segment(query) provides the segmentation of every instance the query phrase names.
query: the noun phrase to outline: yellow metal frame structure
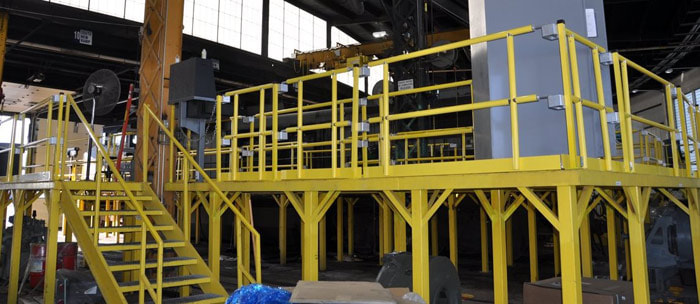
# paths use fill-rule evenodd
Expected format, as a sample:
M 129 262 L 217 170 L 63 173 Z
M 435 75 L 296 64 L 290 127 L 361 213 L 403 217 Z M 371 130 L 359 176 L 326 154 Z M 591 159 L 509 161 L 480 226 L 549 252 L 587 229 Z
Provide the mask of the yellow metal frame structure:
M 467 196 L 481 207 L 482 271 L 488 272 L 491 258 L 495 303 L 508 303 L 509 234 L 509 219 L 520 206 L 527 210 L 530 248 L 530 280 L 538 280 L 536 221 L 541 216 L 554 228 L 555 272 L 562 277 L 563 298 L 569 303 L 582 303 L 581 278 L 593 276 L 588 214 L 602 203 L 608 215 L 608 240 L 611 265 L 617 265 L 617 245 L 620 241 L 618 223 L 622 222 L 630 237 L 625 249 L 627 269 L 634 268 L 625 278 L 633 281 L 635 303 L 650 303 L 645 250 L 644 222 L 651 192 L 661 193 L 689 215 L 694 237 L 700 237 L 700 209 L 697 194 L 700 183 L 688 159 L 683 160 L 673 144 L 670 153 L 661 150 L 663 145 L 645 136 L 634 136 L 633 126 L 641 124 L 667 133 L 673 143 L 680 134 L 687 152 L 689 145 L 698 145 L 698 109 L 692 105 L 678 108 L 691 111 L 692 130 L 676 130 L 672 104 L 685 102 L 681 89 L 617 53 L 611 53 L 561 24 L 557 26 L 565 121 L 568 153 L 560 155 L 520 156 L 518 108 L 521 104 L 539 102 L 536 92 L 523 95 L 529 88 L 518 88 L 515 70 L 515 36 L 534 34 L 535 27 L 526 26 L 369 62 L 367 66 L 383 66 L 383 92 L 362 98 L 359 88 L 361 65 L 355 65 L 286 80 L 283 85 L 296 86 L 297 106 L 280 110 L 278 98 L 282 84 L 267 84 L 224 93 L 216 102 L 216 148 L 207 152 L 216 156 L 216 167 L 196 170 L 216 173 L 216 181 L 201 183 L 192 180 L 192 151 L 181 149 L 176 172 L 166 190 L 182 193 L 180 203 L 187 210 L 193 210 L 188 192 L 206 193 L 219 188 L 225 195 L 240 197 L 254 193 L 274 195 L 284 215 L 280 221 L 281 261 L 286 254 L 284 230 L 287 203 L 291 205 L 302 220 L 302 280 L 317 280 L 319 269 L 325 268 L 325 239 L 318 240 L 325 232 L 324 214 L 336 202 L 340 211 L 346 195 L 371 194 L 380 206 L 380 253 L 406 250 L 406 225 L 411 227 L 413 266 L 413 290 L 429 301 L 429 264 L 431 219 L 442 206 L 449 208 L 450 258 L 457 265 L 457 207 Z M 401 91 L 389 91 L 389 64 L 477 44 L 504 40 L 507 52 L 509 95 L 506 99 L 473 102 L 465 99 L 462 104 L 391 114 L 389 104 L 392 97 L 472 85 L 470 79 Z M 510 111 L 512 157 L 499 159 L 475 159 L 464 151 L 465 144 L 449 156 L 420 155 L 421 149 L 403 159 L 392 159 L 392 150 L 405 149 L 431 139 L 460 138 L 472 132 L 471 126 L 392 133 L 389 125 L 394 121 L 484 109 L 506 106 Z M 664 88 L 668 117 L 666 125 L 630 113 L 629 70 L 642 73 Z M 586 108 L 597 111 L 603 148 L 602 156 L 591 157 L 586 149 L 588 137 L 582 113 Z M 582 46 L 591 52 L 596 98 L 590 101 L 582 96 L 578 51 Z M 329 101 L 303 105 L 305 82 L 330 77 L 332 94 Z M 613 88 L 617 94 L 617 110 L 605 99 L 600 54 L 612 56 Z M 250 127 L 247 133 L 239 132 L 241 95 L 258 94 L 259 112 L 246 120 Z M 614 146 L 608 134 L 608 113 L 618 111 L 621 143 Z M 338 75 L 349 72 L 353 77 L 351 97 L 339 98 L 337 90 Z M 303 117 L 306 112 L 330 107 L 331 115 L 326 122 L 306 124 Z M 296 114 L 297 124 L 280 130 L 278 117 L 283 114 Z M 330 139 L 313 142 L 303 135 L 316 132 L 331 134 Z M 379 116 L 369 118 L 365 99 L 378 104 Z M 231 118 L 222 118 L 223 99 L 231 102 L 234 112 Z M 312 166 L 313 160 L 321 156 L 331 160 L 326 166 Z M 224 169 L 221 156 L 228 152 L 232 161 Z M 231 134 L 221 134 L 224 121 L 231 124 Z M 379 153 L 373 157 L 366 147 L 377 144 Z M 377 133 L 371 133 L 364 123 L 379 125 Z M 616 267 L 610 266 L 611 279 L 619 279 Z M 210 239 L 221 238 L 220 231 L 210 231 Z M 290 140 L 282 141 L 279 132 L 287 132 Z M 694 252 L 700 252 L 700 242 L 693 242 Z M 434 148 L 448 141 L 431 142 Z M 230 146 L 223 147 L 223 139 L 230 140 Z M 700 254 L 695 254 L 695 262 L 700 264 Z M 492 241 L 491 251 L 488 247 L 489 234 Z

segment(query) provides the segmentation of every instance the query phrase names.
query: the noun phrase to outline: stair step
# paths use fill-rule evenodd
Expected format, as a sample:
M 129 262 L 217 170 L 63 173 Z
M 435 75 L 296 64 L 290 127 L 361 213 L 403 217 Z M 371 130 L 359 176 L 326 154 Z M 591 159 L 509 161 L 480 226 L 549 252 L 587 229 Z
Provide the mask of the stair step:
M 197 264 L 197 259 L 188 257 L 170 257 L 166 258 L 163 258 L 163 267 L 173 267 L 191 265 Z M 109 269 L 114 272 L 117 271 L 123 271 L 138 270 L 140 267 L 140 261 L 119 261 L 115 262 L 109 262 Z M 146 268 L 153 268 L 157 267 L 157 259 L 148 259 L 145 264 Z
M 109 200 L 114 201 L 126 201 L 130 200 L 128 196 L 100 196 L 100 200 L 103 201 Z M 95 195 L 73 195 L 73 198 L 81 200 L 93 201 L 97 200 L 96 199 Z M 153 198 L 150 196 L 146 196 L 136 195 L 134 196 L 137 201 L 151 201 Z
M 186 297 L 170 299 L 164 299 L 163 303 L 164 302 L 170 304 L 205 304 L 224 303 L 227 299 L 227 297 L 216 294 L 199 294 L 195 295 Z
M 211 282 L 211 278 L 207 276 L 201 275 L 185 275 L 187 276 L 163 277 L 163 288 L 167 288 L 201 284 L 207 283 Z M 139 281 L 130 281 L 128 282 L 119 282 L 119 288 L 121 292 L 133 292 L 139 290 Z M 150 283 L 154 285 L 156 284 L 156 280 L 151 278 Z
M 141 242 L 129 242 L 131 243 L 109 244 L 99 244 L 97 248 L 101 251 L 116 251 L 141 250 Z M 164 248 L 170 248 L 181 247 L 185 246 L 185 242 L 178 240 L 164 240 L 163 243 Z M 153 249 L 158 248 L 157 243 L 153 241 L 149 241 L 146 246 L 147 249 Z
M 126 233 L 135 232 L 139 232 L 142 230 L 142 226 L 138 225 L 133 226 L 122 226 L 102 227 L 98 227 L 98 233 L 113 232 Z M 155 231 L 172 231 L 174 228 L 170 225 L 154 225 Z M 91 232 L 95 227 L 89 227 Z
M 100 210 L 99 215 L 102 216 L 116 215 L 123 216 L 135 216 L 140 214 L 134 210 Z M 145 215 L 163 215 L 164 213 L 160 210 L 144 210 Z M 94 211 L 81 211 L 81 216 L 94 216 Z

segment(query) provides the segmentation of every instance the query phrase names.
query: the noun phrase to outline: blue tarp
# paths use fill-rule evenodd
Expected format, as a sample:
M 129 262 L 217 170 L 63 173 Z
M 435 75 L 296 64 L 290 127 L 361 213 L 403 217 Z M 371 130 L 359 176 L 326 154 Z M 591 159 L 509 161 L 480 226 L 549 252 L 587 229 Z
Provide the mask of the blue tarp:
M 271 287 L 259 284 L 249 284 L 238 289 L 227 299 L 226 304 L 288 304 L 292 293 L 280 288 Z

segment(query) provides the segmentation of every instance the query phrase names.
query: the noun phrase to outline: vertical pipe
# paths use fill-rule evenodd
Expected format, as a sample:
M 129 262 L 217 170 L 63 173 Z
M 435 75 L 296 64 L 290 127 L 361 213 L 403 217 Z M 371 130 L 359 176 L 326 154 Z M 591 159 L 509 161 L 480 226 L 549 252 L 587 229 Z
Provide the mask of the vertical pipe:
M 615 218 L 616 216 L 614 208 L 607 204 L 606 204 L 606 216 L 607 238 L 608 257 L 609 263 L 609 275 L 611 280 L 617 280 L 619 276 L 618 273 L 617 241 L 616 222 Z
M 149 152 L 148 152 L 150 144 L 149 131 L 149 124 L 150 124 L 148 111 L 147 107 L 144 103 L 142 116 L 143 116 L 142 132 L 141 136 L 138 140 L 143 140 L 142 149 L 142 160 L 141 158 L 142 166 L 142 174 L 143 182 L 146 183 L 148 182 L 148 158 Z
M 562 290 L 562 298 L 566 299 L 567 303 L 582 304 L 582 289 L 580 253 L 579 233 L 577 225 L 577 192 L 575 186 L 557 186 L 558 215 L 559 221 L 559 226 L 558 228 L 560 237 L 561 267 L 562 274 L 561 278 Z
M 480 208 L 480 233 L 481 255 L 481 272 L 485 273 L 489 272 L 489 257 L 488 236 L 487 217 L 486 213 L 483 208 Z
M 428 226 L 424 218 L 428 211 L 428 190 L 411 190 L 411 219 L 412 247 L 413 291 L 425 299 L 427 304 L 430 304 L 429 263 L 429 247 L 428 243 L 429 239 Z
M 537 223 L 536 218 L 537 212 L 534 206 L 530 204 L 527 207 L 528 231 L 529 254 L 530 268 L 530 281 L 533 282 L 538 281 L 538 258 L 537 235 Z

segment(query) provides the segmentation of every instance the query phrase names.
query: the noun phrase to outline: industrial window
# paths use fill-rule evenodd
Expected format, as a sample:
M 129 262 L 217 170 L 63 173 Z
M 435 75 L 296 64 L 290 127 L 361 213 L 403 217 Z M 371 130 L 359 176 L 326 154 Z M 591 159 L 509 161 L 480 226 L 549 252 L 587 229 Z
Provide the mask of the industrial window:
M 692 165 L 691 165 L 693 170 L 696 170 L 697 168 L 696 156 L 694 152 L 696 147 L 695 148 L 691 142 L 689 147 L 690 149 L 689 153 L 685 153 L 685 148 L 682 136 L 679 136 L 678 139 L 680 142 L 680 151 L 689 157 Z M 685 119 L 686 125 L 687 135 L 692 136 L 694 131 L 692 128 L 691 114 L 690 109 L 690 105 L 684 102 Z M 692 105 L 697 105 L 700 100 L 700 89 L 698 89 L 693 92 L 686 94 L 686 98 L 688 98 Z M 676 128 L 681 129 L 680 112 L 678 108 L 678 102 L 674 98 L 674 102 L 675 120 Z
M 245 50 L 257 54 L 261 54 L 262 35 L 262 1 L 258 0 L 184 0 L 183 25 L 183 33 Z M 70 6 L 127 19 L 143 23 L 145 0 L 44 0 L 51 2 Z
M 326 26 L 326 21 L 282 0 L 270 0 L 269 32 L 268 41 L 268 57 L 274 59 L 281 61 L 283 58 L 292 57 L 295 51 L 308 51 L 326 48 L 327 39 Z

